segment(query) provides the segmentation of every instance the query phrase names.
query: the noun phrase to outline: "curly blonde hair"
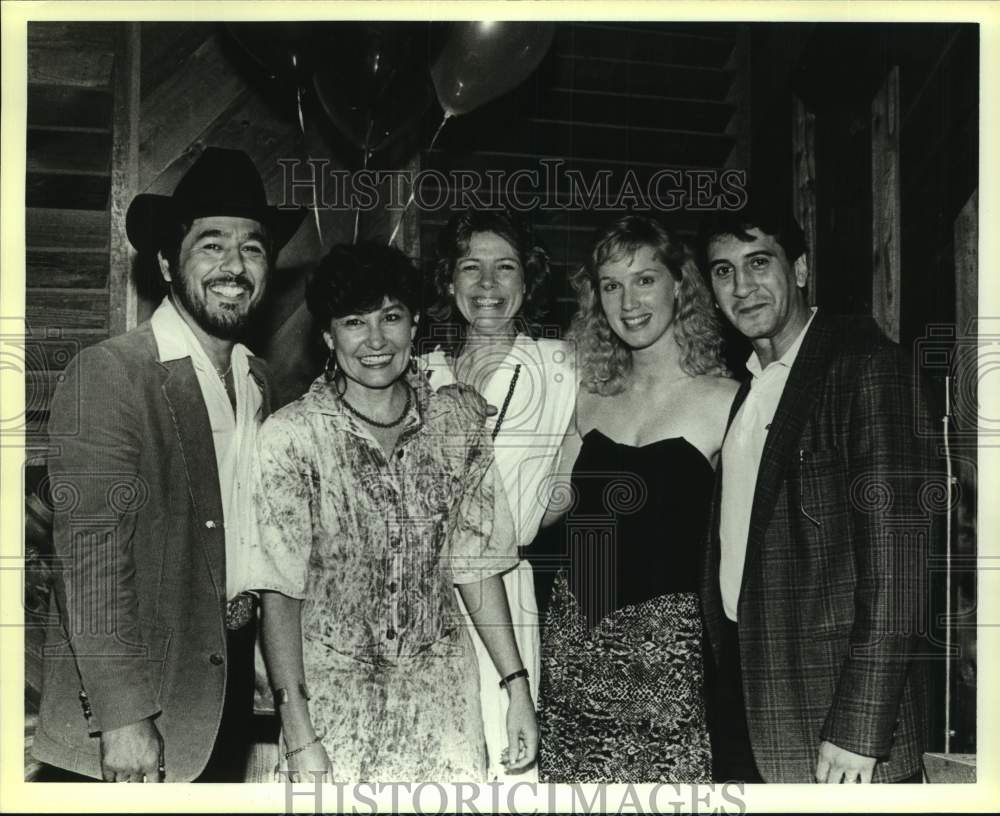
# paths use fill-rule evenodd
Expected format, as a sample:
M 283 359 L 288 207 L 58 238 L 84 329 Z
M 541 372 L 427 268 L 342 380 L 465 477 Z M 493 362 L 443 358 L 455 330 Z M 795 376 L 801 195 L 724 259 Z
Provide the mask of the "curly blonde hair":
M 689 248 L 655 219 L 643 216 L 628 215 L 615 222 L 597 237 L 587 261 L 570 279 L 578 300 L 577 310 L 572 320 L 568 337 L 575 344 L 582 386 L 592 393 L 607 396 L 623 392 L 632 364 L 632 349 L 612 330 L 602 307 L 599 288 L 599 272 L 604 264 L 630 256 L 647 245 L 679 283 L 674 320 L 674 337 L 681 349 L 680 363 L 683 370 L 693 376 L 708 374 L 725 376 L 729 373 L 721 358 L 722 340 L 711 297 Z

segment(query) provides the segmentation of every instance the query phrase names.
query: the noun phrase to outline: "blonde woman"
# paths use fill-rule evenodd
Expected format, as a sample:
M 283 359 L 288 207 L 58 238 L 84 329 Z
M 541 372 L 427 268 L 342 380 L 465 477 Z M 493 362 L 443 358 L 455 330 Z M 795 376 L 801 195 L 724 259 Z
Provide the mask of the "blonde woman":
M 542 646 L 542 777 L 552 782 L 709 782 L 710 754 L 704 705 L 701 644 L 702 624 L 697 592 L 714 472 L 736 383 L 728 378 L 720 357 L 721 342 L 710 296 L 687 247 L 654 219 L 630 215 L 616 222 L 598 238 L 586 263 L 573 280 L 579 303 L 570 334 L 581 370 L 575 424 L 564 443 L 561 472 L 573 477 L 555 497 L 548 520 L 566 514 L 559 547 L 569 560 L 556 579 Z

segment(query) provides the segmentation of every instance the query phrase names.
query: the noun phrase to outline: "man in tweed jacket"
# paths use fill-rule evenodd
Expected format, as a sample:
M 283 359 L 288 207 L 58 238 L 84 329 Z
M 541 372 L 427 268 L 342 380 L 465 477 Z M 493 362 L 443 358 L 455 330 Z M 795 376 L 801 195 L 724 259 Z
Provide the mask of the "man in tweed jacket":
M 305 213 L 267 207 L 264 185 L 250 157 L 241 151 L 207 148 L 169 196 L 141 194 L 132 201 L 127 216 L 127 235 L 137 249 L 155 254 L 169 293 L 150 320 L 129 332 L 85 349 L 69 366 L 51 406 L 49 475 L 54 506 L 54 543 L 62 571 L 55 585 L 56 617 L 47 631 L 40 712 L 32 753 L 45 765 L 40 781 L 84 781 L 88 778 L 112 782 L 241 781 L 252 716 L 255 610 L 240 569 L 256 530 L 244 522 L 252 516 L 247 479 L 257 428 L 269 410 L 269 384 L 264 365 L 236 340 L 264 293 L 273 258 L 292 235 Z
M 747 364 L 752 376 L 735 397 L 721 459 L 701 592 L 709 638 L 710 715 L 716 779 L 752 782 L 823 782 L 918 781 L 925 736 L 926 691 L 920 656 L 926 649 L 926 562 L 933 517 L 926 497 L 943 486 L 931 467 L 928 423 L 911 365 L 868 317 L 836 317 L 808 308 L 804 290 L 809 273 L 803 234 L 794 219 L 768 211 L 717 214 L 705 222 L 701 235 L 708 275 L 721 311 L 754 347 Z

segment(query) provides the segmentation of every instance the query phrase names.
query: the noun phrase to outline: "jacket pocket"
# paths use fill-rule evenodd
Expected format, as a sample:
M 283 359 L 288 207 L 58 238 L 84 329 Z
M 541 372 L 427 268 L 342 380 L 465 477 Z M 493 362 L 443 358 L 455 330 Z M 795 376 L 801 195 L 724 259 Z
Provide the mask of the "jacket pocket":
M 847 513 L 848 495 L 846 485 L 847 469 L 838 449 L 826 449 L 817 451 L 801 448 L 798 453 L 797 469 L 794 478 L 794 490 L 795 508 L 800 522 L 815 528 L 821 528 L 830 523 L 831 519 Z

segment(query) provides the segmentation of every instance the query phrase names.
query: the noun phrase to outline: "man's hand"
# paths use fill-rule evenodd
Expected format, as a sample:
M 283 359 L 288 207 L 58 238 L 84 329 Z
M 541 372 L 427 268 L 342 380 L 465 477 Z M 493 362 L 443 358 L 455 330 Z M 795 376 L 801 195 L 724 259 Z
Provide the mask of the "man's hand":
M 163 744 L 161 735 L 150 718 L 101 733 L 102 774 L 105 782 L 162 782 L 164 774 L 160 771 L 163 754 Z
M 820 745 L 819 754 L 815 772 L 815 778 L 818 783 L 838 784 L 843 783 L 871 783 L 876 759 L 874 758 L 854 753 L 839 747 L 828 741 L 822 741 Z

